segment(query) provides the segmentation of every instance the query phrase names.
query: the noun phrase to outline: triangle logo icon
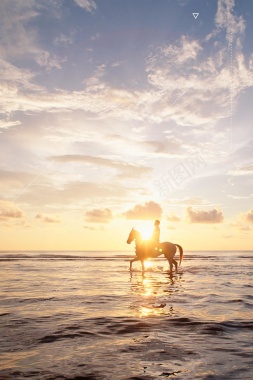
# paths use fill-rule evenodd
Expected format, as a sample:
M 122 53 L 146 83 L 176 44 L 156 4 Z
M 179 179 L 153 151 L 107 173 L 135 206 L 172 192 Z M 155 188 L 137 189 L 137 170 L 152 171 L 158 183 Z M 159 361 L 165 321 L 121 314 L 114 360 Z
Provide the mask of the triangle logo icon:
M 200 14 L 198 13 L 192 13 L 192 14 L 195 19 L 197 19 L 198 15 Z

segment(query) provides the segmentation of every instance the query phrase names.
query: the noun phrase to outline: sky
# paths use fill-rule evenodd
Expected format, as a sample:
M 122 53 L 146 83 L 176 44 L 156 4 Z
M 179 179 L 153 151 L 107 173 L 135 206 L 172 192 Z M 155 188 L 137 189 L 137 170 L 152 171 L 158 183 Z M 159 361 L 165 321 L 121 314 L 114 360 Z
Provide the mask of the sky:
M 0 158 L 0 218 L 1 250 L 134 250 L 126 241 L 131 228 L 135 227 L 146 236 L 152 233 L 154 219 L 161 220 L 161 241 L 170 241 L 182 245 L 185 250 L 253 250 L 253 139 L 252 129 L 253 109 L 252 105 L 253 93 L 253 2 L 244 0 L 0 0 Z

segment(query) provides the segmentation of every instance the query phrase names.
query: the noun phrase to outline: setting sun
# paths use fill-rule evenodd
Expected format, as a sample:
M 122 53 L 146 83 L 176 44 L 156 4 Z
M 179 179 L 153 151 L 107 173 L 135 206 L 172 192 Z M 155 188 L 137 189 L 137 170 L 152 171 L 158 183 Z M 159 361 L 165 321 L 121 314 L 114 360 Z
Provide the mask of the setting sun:
M 142 222 L 138 222 L 135 229 L 139 231 L 140 232 L 143 239 L 146 240 L 150 239 L 152 235 L 153 231 L 153 227 L 154 228 L 152 223 L 149 222 L 151 221 L 140 221 Z

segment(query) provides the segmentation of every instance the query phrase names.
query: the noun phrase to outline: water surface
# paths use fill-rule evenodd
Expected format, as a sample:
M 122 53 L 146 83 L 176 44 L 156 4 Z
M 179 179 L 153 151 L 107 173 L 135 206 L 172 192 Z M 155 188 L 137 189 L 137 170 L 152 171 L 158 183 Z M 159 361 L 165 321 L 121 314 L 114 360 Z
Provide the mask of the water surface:
M 167 274 L 168 264 L 164 259 L 154 259 L 143 277 L 139 263 L 134 263 L 134 273 L 129 274 L 129 253 L 95 252 L 15 252 L 7 253 L 1 252 L 0 257 L 1 264 L 0 279 L 0 322 L 0 379 L 103 379 L 107 380 L 148 379 L 244 379 L 252 380 L 253 376 L 253 286 L 252 282 L 253 266 L 252 252 L 188 252 L 178 273 Z

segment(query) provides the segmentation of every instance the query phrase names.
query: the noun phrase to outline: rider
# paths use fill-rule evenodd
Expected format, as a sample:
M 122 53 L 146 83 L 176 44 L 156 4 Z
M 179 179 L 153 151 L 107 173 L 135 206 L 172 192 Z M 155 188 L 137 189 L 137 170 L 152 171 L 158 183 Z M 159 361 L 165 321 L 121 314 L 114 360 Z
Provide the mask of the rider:
M 157 251 L 159 249 L 160 241 L 160 229 L 159 224 L 160 226 L 160 222 L 159 220 L 155 220 L 154 224 L 155 228 L 154 228 L 152 236 L 150 240 L 151 240 L 152 249 Z

